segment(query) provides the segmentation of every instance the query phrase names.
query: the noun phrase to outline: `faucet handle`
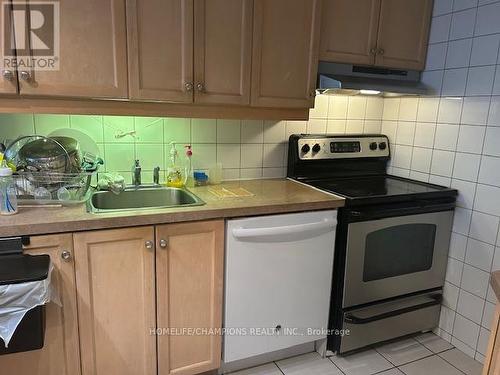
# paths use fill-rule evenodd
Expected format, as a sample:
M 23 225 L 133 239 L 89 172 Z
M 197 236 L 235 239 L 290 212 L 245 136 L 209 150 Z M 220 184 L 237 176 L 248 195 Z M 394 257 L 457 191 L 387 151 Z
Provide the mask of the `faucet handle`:
M 132 169 L 132 184 L 136 186 L 137 186 L 141 185 L 142 181 L 141 180 L 141 168 L 139 159 L 136 159 L 134 163 L 134 165 Z
M 153 183 L 157 185 L 159 184 L 159 181 L 160 167 L 158 166 L 154 168 L 153 173 Z

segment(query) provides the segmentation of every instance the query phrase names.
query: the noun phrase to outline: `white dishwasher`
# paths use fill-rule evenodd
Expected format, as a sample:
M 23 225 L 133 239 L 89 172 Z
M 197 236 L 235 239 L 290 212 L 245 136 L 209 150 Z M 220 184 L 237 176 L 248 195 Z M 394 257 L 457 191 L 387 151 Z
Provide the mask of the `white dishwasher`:
M 312 212 L 248 218 L 228 221 L 226 233 L 225 310 L 224 363 L 229 363 L 325 338 L 329 313 L 337 210 Z M 311 334 L 307 329 L 316 329 Z

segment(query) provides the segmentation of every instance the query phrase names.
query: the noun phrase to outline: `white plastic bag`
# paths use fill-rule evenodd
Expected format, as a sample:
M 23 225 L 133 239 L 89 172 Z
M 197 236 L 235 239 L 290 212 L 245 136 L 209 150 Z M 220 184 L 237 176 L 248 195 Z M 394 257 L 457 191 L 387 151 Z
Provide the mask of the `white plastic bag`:
M 0 286 L 0 338 L 2 338 L 7 348 L 12 337 L 17 327 L 27 312 L 37 306 L 46 304 L 52 300 L 59 304 L 59 299 L 51 283 L 51 277 L 53 266 L 51 262 L 47 279 L 41 281 L 37 281 L 15 284 L 6 285 Z

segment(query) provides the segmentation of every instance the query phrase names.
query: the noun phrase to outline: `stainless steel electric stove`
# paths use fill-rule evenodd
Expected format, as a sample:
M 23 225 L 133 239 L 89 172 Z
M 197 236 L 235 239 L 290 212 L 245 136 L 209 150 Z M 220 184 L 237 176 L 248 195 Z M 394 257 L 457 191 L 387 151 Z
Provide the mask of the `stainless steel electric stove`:
M 335 255 L 330 314 L 328 349 L 341 354 L 353 351 L 363 347 L 409 334 L 432 329 L 438 325 L 455 202 L 457 193 L 454 189 L 390 175 L 386 171 L 391 155 L 388 137 L 380 134 L 360 135 L 301 135 L 291 135 L 289 141 L 288 164 L 288 178 L 346 198 L 346 206 L 339 210 L 335 250 Z

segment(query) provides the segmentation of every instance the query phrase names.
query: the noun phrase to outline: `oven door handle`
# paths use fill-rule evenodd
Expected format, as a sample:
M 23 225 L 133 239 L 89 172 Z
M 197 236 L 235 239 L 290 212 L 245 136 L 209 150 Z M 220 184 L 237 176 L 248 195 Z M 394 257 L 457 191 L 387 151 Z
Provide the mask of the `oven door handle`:
M 455 203 L 448 203 L 450 202 L 435 204 L 429 204 L 422 200 L 422 204 L 418 205 L 414 204 L 402 207 L 373 209 L 359 210 L 347 210 L 347 218 L 348 222 L 358 222 L 363 221 L 376 220 L 391 217 L 411 215 L 447 211 L 453 211 L 455 207 Z
M 353 324 L 365 324 L 388 318 L 404 314 L 426 308 L 441 304 L 442 300 L 442 295 L 441 294 L 430 297 L 434 300 L 427 302 L 418 305 L 406 307 L 366 318 L 361 318 L 349 313 L 345 315 L 344 320 L 346 323 Z

